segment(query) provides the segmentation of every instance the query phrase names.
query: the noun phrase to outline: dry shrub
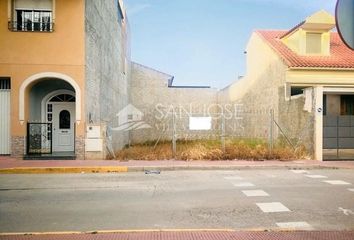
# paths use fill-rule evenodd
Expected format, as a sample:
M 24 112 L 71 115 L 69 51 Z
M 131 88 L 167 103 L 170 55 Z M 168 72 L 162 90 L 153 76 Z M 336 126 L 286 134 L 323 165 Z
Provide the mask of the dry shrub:
M 154 148 L 154 146 L 150 144 L 140 144 L 129 147 L 117 152 L 116 155 L 116 159 L 121 160 L 162 160 L 171 159 L 172 157 L 172 153 L 171 149 L 172 149 L 171 143 L 162 142 L 155 147 L 157 148 Z
M 223 157 L 223 152 L 221 149 L 217 148 L 212 148 L 210 149 L 204 145 L 200 143 L 199 143 L 190 148 L 188 148 L 178 153 L 178 159 L 185 160 L 221 160 Z
M 304 146 L 294 149 L 291 147 L 282 145 L 280 144 L 275 146 L 271 153 L 268 146 L 268 145 L 265 141 L 252 139 L 246 139 L 242 140 L 237 140 L 227 141 L 225 147 L 225 153 L 222 150 L 220 141 L 206 140 L 177 141 L 177 148 L 176 159 L 189 161 L 192 160 L 273 160 L 287 160 L 304 159 L 308 158 L 306 150 Z M 116 156 L 118 160 L 161 160 L 172 159 L 172 146 L 171 142 L 161 142 L 154 149 L 154 143 L 148 142 L 149 143 L 135 145 L 117 152 Z

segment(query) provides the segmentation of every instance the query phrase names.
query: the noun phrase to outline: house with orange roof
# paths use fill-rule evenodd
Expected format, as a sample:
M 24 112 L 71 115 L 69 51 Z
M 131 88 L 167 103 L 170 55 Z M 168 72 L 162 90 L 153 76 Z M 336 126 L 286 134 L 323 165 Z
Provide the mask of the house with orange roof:
M 301 145 L 305 147 L 313 158 L 318 160 L 337 159 L 354 159 L 354 51 L 348 48 L 342 41 L 337 32 L 332 31 L 335 27 L 335 18 L 330 14 L 322 10 L 310 16 L 289 31 L 269 30 L 261 30 L 253 32 L 246 49 L 247 59 L 247 74 L 242 78 L 219 92 L 219 101 L 230 102 L 237 102 L 243 104 L 245 113 L 250 112 L 259 113 L 259 116 L 245 114 L 244 129 L 250 135 L 264 134 L 276 139 L 283 138 L 295 148 Z M 268 127 L 270 121 L 275 124 L 275 128 Z

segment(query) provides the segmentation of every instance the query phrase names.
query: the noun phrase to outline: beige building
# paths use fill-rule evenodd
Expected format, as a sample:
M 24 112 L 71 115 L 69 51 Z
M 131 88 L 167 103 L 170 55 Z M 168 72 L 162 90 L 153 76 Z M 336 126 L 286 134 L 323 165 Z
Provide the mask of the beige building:
M 337 33 L 331 31 L 335 26 L 335 18 L 325 11 L 319 11 L 306 19 L 289 31 L 255 31 L 252 35 L 246 48 L 247 60 L 247 73 L 245 77 L 224 89 L 220 93 L 219 99 L 224 102 L 238 102 L 243 104 L 246 110 L 263 113 L 255 122 L 251 118 L 244 127 L 253 135 L 257 135 L 256 128 L 261 125 L 269 126 L 269 111 L 274 111 L 274 120 L 279 126 L 274 129 L 274 138 L 284 137 L 281 131 L 296 144 L 302 144 L 308 149 L 315 159 L 320 160 L 331 158 L 345 158 L 354 159 L 354 52 L 345 46 Z
M 86 0 L 0 0 L 0 123 L 0 155 L 31 158 L 76 158 L 80 159 L 105 158 L 107 153 L 106 127 L 114 124 L 115 114 L 129 103 L 130 56 L 128 23 L 122 1 L 110 0 L 104 1 Z M 128 134 L 111 134 L 109 143 L 110 149 L 121 149 L 128 141 Z

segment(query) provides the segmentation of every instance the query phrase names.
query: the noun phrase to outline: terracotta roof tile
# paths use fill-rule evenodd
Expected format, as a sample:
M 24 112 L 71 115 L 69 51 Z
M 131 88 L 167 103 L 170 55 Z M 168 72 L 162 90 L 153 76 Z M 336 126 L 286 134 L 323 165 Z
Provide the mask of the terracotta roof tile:
M 305 56 L 299 55 L 286 46 L 280 39 L 280 38 L 289 31 L 260 30 L 255 32 L 260 35 L 279 55 L 289 67 L 320 68 L 354 68 L 354 51 L 348 48 L 342 41 L 338 33 L 334 32 L 331 33 L 331 37 L 330 56 Z

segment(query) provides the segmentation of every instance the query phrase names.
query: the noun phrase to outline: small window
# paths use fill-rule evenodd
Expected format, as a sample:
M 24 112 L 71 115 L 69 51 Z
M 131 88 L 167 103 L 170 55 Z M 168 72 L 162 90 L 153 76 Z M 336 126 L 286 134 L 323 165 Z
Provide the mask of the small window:
M 291 87 L 291 96 L 303 95 L 304 87 Z
M 306 53 L 309 54 L 321 54 L 322 50 L 322 34 L 320 33 L 307 33 L 306 36 Z
M 323 115 L 327 115 L 327 95 L 323 95 Z
M 60 112 L 59 117 L 59 128 L 62 129 L 68 129 L 72 128 L 69 126 L 71 125 L 70 122 L 70 112 L 66 110 L 64 110 Z
M 52 126 L 53 125 L 49 124 L 47 126 L 47 139 L 50 140 L 52 139 Z
M 75 102 L 76 98 L 75 100 L 75 97 L 69 94 L 61 94 L 59 95 L 55 96 L 49 100 L 51 101 L 49 102 Z
M 7 90 L 11 89 L 11 85 L 10 78 L 8 77 L 0 77 L 0 90 Z
M 50 112 L 52 112 L 53 106 L 52 104 L 48 104 L 47 106 L 47 110 L 48 114 Z
M 342 95 L 341 98 L 341 115 L 354 115 L 354 95 Z

